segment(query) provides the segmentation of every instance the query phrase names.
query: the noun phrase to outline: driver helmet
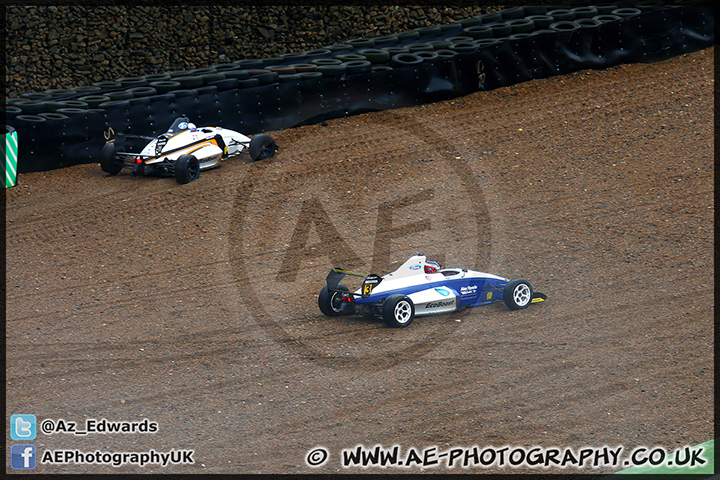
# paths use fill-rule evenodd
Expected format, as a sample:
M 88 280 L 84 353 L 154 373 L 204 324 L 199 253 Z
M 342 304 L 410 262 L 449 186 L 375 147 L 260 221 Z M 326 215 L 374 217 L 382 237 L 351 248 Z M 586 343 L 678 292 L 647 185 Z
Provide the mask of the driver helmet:
M 193 123 L 188 123 L 188 129 L 193 132 L 196 131 L 197 128 L 195 124 Z
M 438 262 L 432 261 L 426 261 L 425 264 L 424 269 L 426 274 L 431 274 L 440 272 L 441 266 Z

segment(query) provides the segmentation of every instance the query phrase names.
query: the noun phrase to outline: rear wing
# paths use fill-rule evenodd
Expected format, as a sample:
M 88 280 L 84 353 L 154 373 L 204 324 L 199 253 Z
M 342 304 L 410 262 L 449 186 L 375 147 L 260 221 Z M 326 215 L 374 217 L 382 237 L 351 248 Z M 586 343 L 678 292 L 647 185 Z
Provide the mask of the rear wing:
M 363 278 L 363 281 L 361 289 L 361 298 L 367 298 L 372 292 L 373 288 L 377 286 L 382 280 L 381 276 L 374 274 L 364 274 L 350 271 L 340 268 L 333 268 L 326 277 L 328 291 L 339 291 L 338 288 L 339 282 L 347 275 Z

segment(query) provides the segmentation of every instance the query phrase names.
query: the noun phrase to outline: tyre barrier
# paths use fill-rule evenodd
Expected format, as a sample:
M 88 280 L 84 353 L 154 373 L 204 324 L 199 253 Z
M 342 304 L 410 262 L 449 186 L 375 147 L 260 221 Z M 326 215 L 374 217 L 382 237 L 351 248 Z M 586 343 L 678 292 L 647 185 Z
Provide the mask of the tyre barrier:
M 7 125 L 2 125 L 2 129 L 5 138 L 4 145 L 5 169 L 5 179 L 4 184 L 5 188 L 16 186 L 17 174 L 18 150 L 18 138 L 16 130 L 12 127 Z
M 178 115 L 188 115 L 195 124 L 225 125 L 249 135 L 268 130 L 278 130 L 371 111 L 405 107 L 453 98 L 476 92 L 590 68 L 605 68 L 624 63 L 657 61 L 714 45 L 714 9 L 700 3 L 664 7 L 657 4 L 629 7 L 613 5 L 567 7 L 527 6 L 515 7 L 446 24 L 374 38 L 356 39 L 314 50 L 285 54 L 273 58 L 239 60 L 197 69 L 173 71 L 101 82 L 88 86 L 23 94 L 19 98 L 6 100 L 6 120 L 16 130 L 19 143 L 18 171 L 22 173 L 95 162 L 109 130 L 151 137 L 163 132 Z
M 369 48 L 365 49 L 361 49 L 357 52 L 363 56 L 369 61 L 374 64 L 383 64 L 387 63 L 390 59 L 390 54 L 386 50 L 374 48 Z

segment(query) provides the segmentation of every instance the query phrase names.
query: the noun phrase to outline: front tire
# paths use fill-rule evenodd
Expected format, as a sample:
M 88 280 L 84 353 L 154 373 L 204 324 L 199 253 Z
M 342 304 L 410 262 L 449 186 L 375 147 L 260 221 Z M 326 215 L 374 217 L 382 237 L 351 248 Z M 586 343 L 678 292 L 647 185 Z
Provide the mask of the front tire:
M 278 148 L 274 140 L 270 135 L 264 134 L 258 134 L 251 139 L 249 147 L 249 153 L 252 160 L 255 161 L 267 159 L 273 157 L 277 151 Z
M 112 176 L 116 175 L 123 169 L 123 163 L 119 162 L 116 157 L 116 147 L 114 142 L 108 142 L 103 147 L 101 151 L 101 158 L 100 165 L 102 170 Z
M 200 173 L 200 167 L 199 162 L 195 156 L 191 155 L 181 155 L 178 159 L 175 166 L 175 176 L 178 183 L 183 184 L 189 183 L 197 179 Z
M 504 302 L 510 310 L 517 310 L 527 308 L 532 303 L 533 293 L 532 287 L 526 280 L 520 279 L 516 279 L 508 282 L 504 288 L 503 297 Z
M 382 305 L 382 318 L 387 326 L 393 328 L 401 328 L 409 326 L 412 322 L 414 318 L 414 305 L 411 299 L 406 296 L 398 294 L 394 294 L 389 296 Z
M 323 287 L 318 298 L 318 306 L 323 314 L 330 317 L 345 315 L 350 315 L 354 314 L 354 308 L 353 304 L 346 302 L 342 296 L 342 292 L 349 292 L 349 289 L 340 283 L 333 292 L 329 291 L 327 286 Z

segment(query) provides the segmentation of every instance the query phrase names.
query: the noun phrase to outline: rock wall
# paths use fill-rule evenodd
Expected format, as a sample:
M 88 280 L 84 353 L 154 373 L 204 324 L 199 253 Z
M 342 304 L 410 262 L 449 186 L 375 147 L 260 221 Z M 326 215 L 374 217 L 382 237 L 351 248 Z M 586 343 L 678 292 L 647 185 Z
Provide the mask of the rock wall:
M 125 6 L 94 6 L 40 5 L 7 7 L 6 17 L 7 33 L 6 39 L 7 70 L 6 98 L 14 98 L 23 93 L 90 85 L 97 82 L 164 72 L 200 68 L 247 58 L 262 58 L 309 50 L 355 38 L 382 36 L 418 28 L 448 23 L 506 8 L 508 4 L 501 6 L 437 7 L 383 6 Z

